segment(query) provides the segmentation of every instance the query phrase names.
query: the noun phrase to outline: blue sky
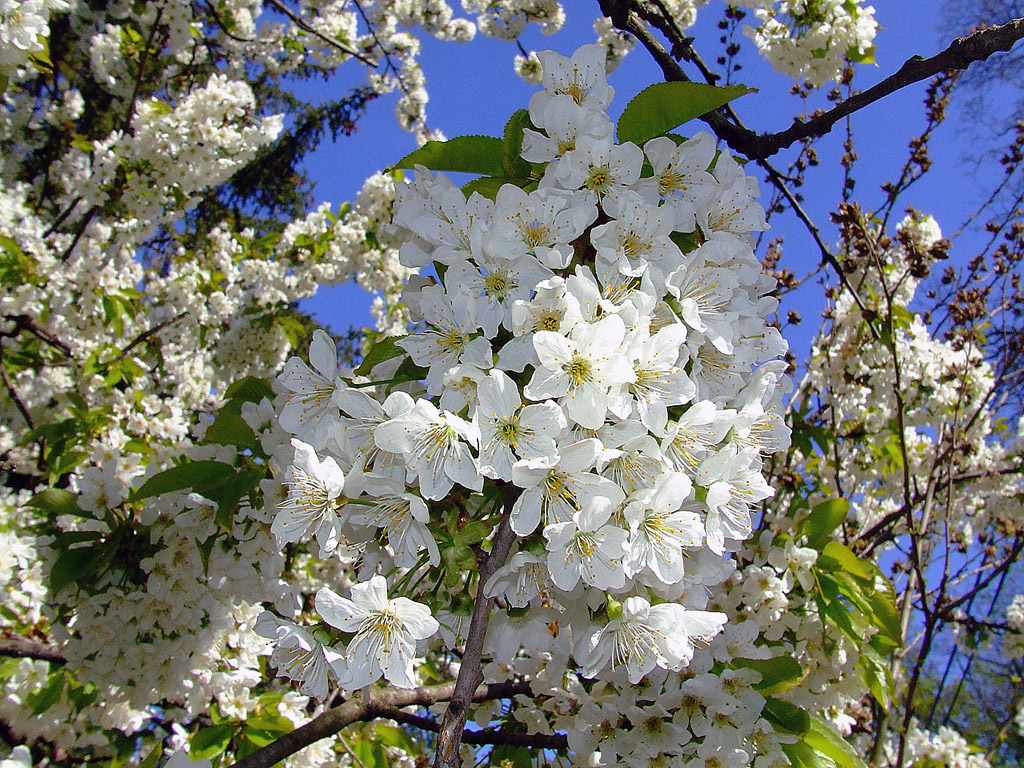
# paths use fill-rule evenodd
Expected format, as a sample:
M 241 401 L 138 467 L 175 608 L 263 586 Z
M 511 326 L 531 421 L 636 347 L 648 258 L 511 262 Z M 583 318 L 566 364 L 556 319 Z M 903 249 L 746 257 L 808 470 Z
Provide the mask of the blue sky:
M 520 80 L 511 69 L 516 46 L 480 36 L 465 46 L 425 39 L 421 59 L 431 100 L 428 106 L 428 124 L 450 136 L 469 134 L 499 135 L 510 113 L 526 105 L 535 88 Z M 317 202 L 352 200 L 366 176 L 391 164 L 416 147 L 413 137 L 398 128 L 393 115 L 395 96 L 374 100 L 354 135 L 325 144 L 307 159 Z M 869 209 L 882 203 L 881 183 L 898 175 L 907 155 L 907 141 L 924 127 L 924 82 L 907 88 L 855 115 L 853 129 L 859 155 L 855 198 Z M 903 201 L 936 217 L 945 233 L 952 233 L 986 193 L 996 165 L 964 162 L 965 140 L 956 111 L 931 144 L 936 170 L 916 185 Z M 860 65 L 854 85 L 863 90 L 891 73 L 913 54 L 932 55 L 947 45 L 938 30 L 940 0 L 878 0 L 875 15 L 882 27 L 876 38 L 877 66 Z M 733 103 L 748 126 L 762 133 L 785 129 L 803 104 L 788 93 L 793 81 L 774 72 L 744 37 L 744 68 L 738 79 L 760 90 Z M 830 243 L 836 238 L 828 216 L 839 200 L 842 178 L 838 164 L 843 136 L 838 130 L 816 144 L 821 166 L 811 169 L 803 189 L 805 207 Z M 371 298 L 355 285 L 324 288 L 301 306 L 336 333 L 368 323 Z M 593 42 L 592 23 L 597 14 L 597 3 L 586 0 L 564 1 L 567 19 L 564 29 L 550 38 L 532 31 L 522 41 L 528 49 L 552 49 L 567 55 L 584 43 Z M 610 111 L 614 119 L 633 95 L 662 76 L 646 52 L 638 46 L 609 78 L 617 93 Z M 794 215 L 775 216 L 770 237 L 785 237 L 783 265 L 801 276 L 819 262 L 817 249 Z M 784 299 L 783 309 L 798 308 L 805 324 L 786 333 L 799 356 L 805 352 L 821 306 L 820 289 L 811 286 Z M 713 0 L 700 11 L 697 26 L 690 30 L 704 59 L 712 63 L 722 50 L 716 25 L 724 4 Z M 339 78 L 343 84 L 360 82 L 364 71 L 354 66 Z M 785 168 L 790 151 L 772 159 L 777 168 Z M 682 132 L 694 132 L 703 126 L 695 122 Z M 827 106 L 823 93 L 812 106 Z

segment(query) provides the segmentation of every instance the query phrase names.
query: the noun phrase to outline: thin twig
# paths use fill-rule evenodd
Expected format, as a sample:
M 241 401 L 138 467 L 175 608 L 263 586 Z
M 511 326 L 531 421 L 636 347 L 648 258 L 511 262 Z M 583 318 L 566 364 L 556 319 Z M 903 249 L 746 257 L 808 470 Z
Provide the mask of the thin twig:
M 0 377 L 12 400 L 30 430 L 34 430 L 35 426 L 34 421 L 30 413 L 13 384 L 8 375 L 7 370 L 3 363 L 2 354 L 4 350 L 0 346 Z
M 344 748 L 355 762 L 359 768 L 366 768 L 366 766 L 348 743 L 343 734 L 340 731 L 337 735 L 339 740 Z
M 153 44 L 165 8 L 161 5 L 157 10 L 153 23 L 139 58 L 138 73 L 128 105 L 122 127 L 122 133 L 128 133 L 134 119 L 135 106 L 141 91 L 142 83 L 151 48 Z
M 183 311 L 174 317 L 159 324 L 141 333 L 132 340 L 119 355 L 118 359 L 124 359 L 132 349 L 171 325 L 176 323 L 188 315 L 188 311 Z
M 338 41 L 329 38 L 317 30 L 304 19 L 279 0 L 267 0 L 270 4 L 290 18 L 299 28 L 323 41 L 333 47 L 371 67 L 377 67 L 377 62 L 342 44 Z

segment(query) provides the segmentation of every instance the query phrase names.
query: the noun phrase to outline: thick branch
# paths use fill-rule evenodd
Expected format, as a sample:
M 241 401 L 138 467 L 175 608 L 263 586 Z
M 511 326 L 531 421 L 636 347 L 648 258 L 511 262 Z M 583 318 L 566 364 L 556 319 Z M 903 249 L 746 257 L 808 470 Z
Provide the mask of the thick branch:
M 1024 35 L 1024 19 L 1014 19 L 1002 25 L 993 26 L 956 39 L 943 51 L 931 57 L 914 56 L 905 62 L 897 72 L 870 88 L 838 103 L 830 110 L 807 120 L 796 119 L 790 127 L 780 132 L 769 134 L 759 134 L 730 122 L 722 111 L 709 112 L 701 118 L 735 151 L 753 160 L 765 159 L 801 140 L 827 134 L 836 122 L 909 85 L 925 80 L 945 71 L 966 69 L 972 63 L 985 60 L 997 52 L 1010 50 Z M 600 0 L 602 10 L 618 28 L 636 37 L 654 58 L 668 81 L 688 81 L 689 78 L 678 63 L 650 32 L 637 12 L 634 0 Z
M 522 491 L 518 488 L 508 485 L 502 516 L 489 555 L 480 567 L 476 600 L 455 691 L 442 718 L 435 751 L 434 768 L 461 768 L 462 763 L 459 748 L 468 713 L 468 707 L 472 694 L 483 679 L 481 668 L 482 651 L 490 613 L 495 598 L 485 596 L 485 583 L 505 561 L 516 537 L 510 526 L 511 509 Z
M 806 121 L 797 119 L 789 128 L 779 133 L 757 136 L 737 137 L 737 144 L 725 137 L 732 148 L 754 159 L 768 157 L 803 139 L 827 134 L 835 123 L 861 109 L 909 85 L 926 80 L 942 72 L 963 70 L 973 63 L 985 60 L 997 52 L 1010 50 L 1018 40 L 1024 37 L 1024 19 L 1014 19 L 1002 25 L 993 26 L 956 39 L 943 51 L 931 57 L 914 56 L 905 62 L 898 71 L 874 86 L 839 103 L 830 110 Z
M 498 729 L 485 729 L 477 731 L 464 730 L 461 739 L 462 743 L 479 745 L 488 744 L 497 745 L 501 744 L 553 750 L 564 749 L 568 747 L 567 737 L 562 734 L 533 734 L 507 731 Z M 440 731 L 440 724 L 433 719 L 397 710 L 389 712 L 381 712 L 380 716 L 426 731 L 436 732 Z
M 30 658 L 63 664 L 67 659 L 56 649 L 43 643 L 20 637 L 15 637 L 8 639 L 0 639 L 0 656 L 20 658 Z
M 381 717 L 391 717 L 396 710 L 408 706 L 428 706 L 451 699 L 456 689 L 455 681 L 428 687 L 413 689 L 371 689 L 369 702 L 361 694 L 328 711 L 230 766 L 228 768 L 268 768 L 318 740 L 334 735 L 352 723 L 371 720 Z M 472 695 L 474 702 L 508 698 L 521 694 L 531 695 L 531 689 L 528 681 L 509 681 L 479 686 Z

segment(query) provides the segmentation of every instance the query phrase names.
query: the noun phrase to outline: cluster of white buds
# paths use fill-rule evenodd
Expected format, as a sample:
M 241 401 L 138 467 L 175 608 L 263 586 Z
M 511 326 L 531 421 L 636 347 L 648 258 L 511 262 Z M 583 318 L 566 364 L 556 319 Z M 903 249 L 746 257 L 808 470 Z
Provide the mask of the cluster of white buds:
M 461 541 L 480 547 L 504 515 L 516 537 L 513 554 L 484 587 L 510 615 L 557 612 L 559 629 L 548 650 L 589 677 L 620 667 L 634 683 L 657 667 L 677 671 L 690 663 L 696 641 L 708 641 L 722 629 L 726 614 L 706 611 L 708 589 L 728 574 L 728 554 L 752 533 L 751 510 L 774 493 L 762 476 L 762 456 L 786 447 L 790 436 L 779 415 L 786 344 L 765 319 L 775 311 L 774 281 L 763 274 L 753 253 L 751 233 L 767 228 L 755 181 L 704 132 L 688 140 L 663 135 L 639 145 L 614 142 L 603 45 L 590 45 L 569 57 L 540 53 L 544 89 L 531 99 L 521 157 L 533 165 L 532 184 L 500 186 L 492 200 L 418 167 L 415 181 L 399 189 L 393 221 L 409 233 L 400 253 L 405 266 L 422 270 L 403 294 L 417 324 L 363 377 L 340 372 L 332 342 L 320 331 L 311 348 L 312 369 L 293 357 L 280 381 L 291 394 L 279 417 L 296 450 L 287 500 L 279 506 L 273 529 L 281 545 L 315 536 L 322 555 L 361 556 L 359 579 L 348 600 L 323 587 L 315 606 L 338 642 L 320 649 L 310 633 L 268 614 L 261 626 L 290 650 L 278 672 L 299 681 L 306 692 L 323 695 L 329 667 L 342 687 L 354 689 L 382 677 L 399 686 L 413 686 L 416 653 L 456 642 L 475 569 L 453 555 Z M 495 658 L 510 658 L 506 636 L 484 647 Z M 537 643 L 526 623 L 512 650 Z

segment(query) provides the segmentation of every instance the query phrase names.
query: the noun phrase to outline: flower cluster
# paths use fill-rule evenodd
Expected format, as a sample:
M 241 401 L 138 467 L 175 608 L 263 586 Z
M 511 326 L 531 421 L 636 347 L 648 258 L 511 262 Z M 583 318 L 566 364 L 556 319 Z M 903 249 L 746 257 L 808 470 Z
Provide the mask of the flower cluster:
M 734 0 L 732 4 L 740 6 L 754 6 L 760 24 L 757 28 L 748 27 L 747 31 L 761 53 L 778 71 L 814 86 L 819 86 L 838 77 L 848 60 L 859 61 L 873 60 L 873 40 L 878 29 L 873 6 L 863 7 L 860 2 L 845 0 L 825 0 L 818 2 L 803 0 Z
M 535 183 L 501 186 L 492 200 L 418 167 L 415 181 L 399 189 L 393 220 L 406 234 L 401 263 L 422 272 L 402 295 L 417 325 L 363 376 L 342 375 L 331 340 L 319 331 L 310 350 L 311 367 L 293 357 L 280 381 L 290 394 L 280 412 L 280 426 L 293 435 L 294 459 L 273 527 L 280 545 L 315 536 L 321 556 L 360 554 L 364 563 L 349 600 L 323 587 L 316 597 L 317 612 L 349 642 L 317 647 L 305 629 L 268 615 L 262 624 L 291 654 L 278 673 L 300 680 L 304 691 L 323 694 L 329 668 L 341 687 L 355 688 L 382 677 L 399 686 L 414 685 L 414 655 L 439 642 L 454 650 L 460 630 L 459 604 L 472 574 L 453 572 L 451 539 L 482 525 L 479 542 L 494 525 L 510 525 L 517 549 L 484 586 L 515 622 L 558 622 L 556 653 L 587 677 L 616 673 L 637 684 L 656 669 L 679 671 L 722 629 L 726 615 L 705 610 L 707 590 L 728 575 L 729 553 L 751 534 L 751 510 L 774 493 L 762 476 L 762 457 L 788 445 L 788 431 L 778 415 L 785 343 L 765 319 L 777 306 L 751 248 L 750 233 L 766 229 L 755 182 L 703 132 L 684 142 L 661 136 L 641 146 L 613 142 L 603 46 L 593 44 L 568 57 L 542 52 L 544 90 L 531 98 L 521 157 L 535 165 Z M 503 665 L 536 642 L 527 626 L 517 633 L 494 632 L 486 650 Z M 438 597 L 431 583 L 456 588 Z
M 0 77 L 6 79 L 16 76 L 17 70 L 27 64 L 31 56 L 41 54 L 45 55 L 47 39 L 49 35 L 49 22 L 51 13 L 65 11 L 70 7 L 66 0 L 3 0 L 0 4 Z

